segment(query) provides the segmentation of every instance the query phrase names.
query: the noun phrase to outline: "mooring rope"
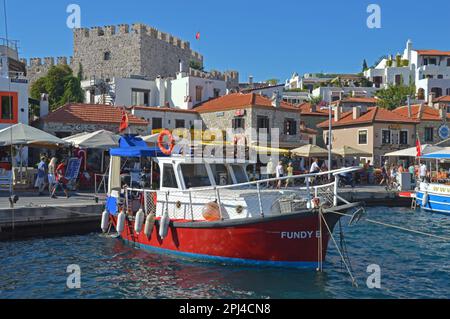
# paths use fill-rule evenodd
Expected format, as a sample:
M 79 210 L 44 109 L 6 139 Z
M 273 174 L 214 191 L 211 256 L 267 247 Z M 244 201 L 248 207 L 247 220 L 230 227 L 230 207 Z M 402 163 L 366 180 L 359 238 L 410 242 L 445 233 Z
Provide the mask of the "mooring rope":
M 450 238 L 433 234 L 423 232 L 418 230 L 410 229 L 404 227 L 386 223 L 366 218 L 365 219 L 366 222 L 374 224 L 404 231 L 421 235 L 427 236 L 429 237 L 447 241 L 450 241 Z M 354 217 L 351 215 L 347 214 L 333 211 L 333 213 L 344 216 L 349 217 Z

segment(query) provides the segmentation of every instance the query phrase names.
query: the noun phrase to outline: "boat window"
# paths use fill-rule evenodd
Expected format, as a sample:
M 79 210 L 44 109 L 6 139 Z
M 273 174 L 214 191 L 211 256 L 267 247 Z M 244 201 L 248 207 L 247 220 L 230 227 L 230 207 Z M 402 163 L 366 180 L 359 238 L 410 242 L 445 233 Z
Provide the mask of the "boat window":
M 248 182 L 248 179 L 246 173 L 244 169 L 241 165 L 232 165 L 233 170 L 238 184 Z
M 220 186 L 231 185 L 233 184 L 233 180 L 228 169 L 227 168 L 224 164 L 212 164 L 210 165 L 215 181 L 216 185 Z
M 205 164 L 182 164 L 181 167 L 184 180 L 186 188 L 205 187 L 211 186 L 211 184 Z
M 175 174 L 173 166 L 170 164 L 164 164 L 163 169 L 163 187 L 166 188 L 178 188 L 178 184 L 177 183 Z

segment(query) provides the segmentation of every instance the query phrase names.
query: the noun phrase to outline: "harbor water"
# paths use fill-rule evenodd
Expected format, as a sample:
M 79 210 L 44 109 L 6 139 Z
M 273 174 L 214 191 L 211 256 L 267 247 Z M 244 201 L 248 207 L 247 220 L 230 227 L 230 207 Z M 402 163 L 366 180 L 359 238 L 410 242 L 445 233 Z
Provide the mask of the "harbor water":
M 98 234 L 79 236 L 0 243 L 0 299 L 19 298 L 234 298 L 238 299 L 257 298 L 450 298 L 450 242 L 368 223 L 363 219 L 356 225 L 349 227 L 347 216 L 342 222 L 348 254 L 359 288 L 353 287 L 334 244 L 330 240 L 329 251 L 323 274 L 312 270 L 257 268 L 196 262 L 166 255 L 154 254 L 134 249 L 118 240 Z M 371 219 L 450 238 L 450 217 L 406 209 L 377 207 L 368 209 L 367 216 Z M 81 289 L 67 289 L 67 267 L 74 264 L 79 265 L 81 270 Z M 380 288 L 369 289 L 366 283 L 369 274 L 367 270 L 369 265 L 379 265 L 381 284 Z M 339 227 L 334 233 L 339 243 Z

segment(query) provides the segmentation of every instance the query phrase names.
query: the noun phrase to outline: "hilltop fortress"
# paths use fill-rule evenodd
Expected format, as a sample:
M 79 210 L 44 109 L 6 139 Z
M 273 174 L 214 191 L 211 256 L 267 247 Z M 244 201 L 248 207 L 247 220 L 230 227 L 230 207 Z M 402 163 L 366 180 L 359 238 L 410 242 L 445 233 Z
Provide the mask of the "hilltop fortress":
M 138 76 L 153 79 L 159 76 L 164 77 L 174 77 L 179 70 L 180 61 L 187 66 L 194 64 L 199 68 L 203 68 L 203 56 L 190 48 L 190 43 L 174 36 L 160 31 L 144 24 L 121 24 L 117 26 L 111 26 L 73 29 L 73 57 L 61 57 L 31 58 L 29 64 L 25 59 L 21 59 L 27 66 L 27 73 L 30 83 L 34 82 L 39 78 L 46 75 L 51 65 L 66 64 L 70 66 L 76 75 L 81 64 L 83 72 L 83 79 L 90 79 L 94 78 L 107 80 L 116 77 L 126 78 L 133 76 Z M 214 71 L 211 76 L 228 78 L 235 81 L 238 76 L 236 71 L 228 71 L 223 74 Z M 204 73 L 190 68 L 189 73 L 204 77 L 210 77 Z

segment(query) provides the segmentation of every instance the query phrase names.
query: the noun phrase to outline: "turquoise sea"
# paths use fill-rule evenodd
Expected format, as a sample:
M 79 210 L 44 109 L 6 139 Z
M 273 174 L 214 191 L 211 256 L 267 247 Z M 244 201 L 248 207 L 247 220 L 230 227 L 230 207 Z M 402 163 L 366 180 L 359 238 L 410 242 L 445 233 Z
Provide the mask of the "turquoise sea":
M 234 298 L 239 299 L 258 298 L 450 298 L 450 242 L 370 224 L 363 219 L 356 225 L 349 227 L 347 217 L 342 220 L 348 253 L 359 288 L 354 288 L 334 246 L 330 241 L 329 253 L 323 274 L 312 270 L 292 270 L 268 268 L 255 268 L 195 262 L 165 255 L 153 254 L 131 248 L 118 240 L 95 234 L 79 236 L 0 243 L 0 299 L 21 298 L 214 298 Z M 367 216 L 372 219 L 450 238 L 450 217 L 403 209 L 378 207 L 368 209 Z M 81 270 L 81 289 L 70 289 L 66 287 L 67 265 L 78 264 Z M 369 289 L 366 284 L 368 265 L 379 264 L 381 271 L 381 289 Z M 338 227 L 334 233 L 338 239 Z

